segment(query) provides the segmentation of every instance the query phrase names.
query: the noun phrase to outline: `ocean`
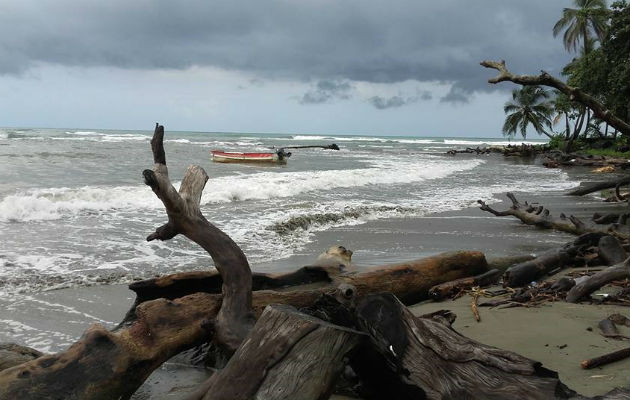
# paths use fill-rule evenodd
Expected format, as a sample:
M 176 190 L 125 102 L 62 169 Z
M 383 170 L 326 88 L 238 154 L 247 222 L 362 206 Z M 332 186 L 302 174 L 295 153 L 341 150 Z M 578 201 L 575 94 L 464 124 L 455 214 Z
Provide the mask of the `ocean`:
M 474 205 L 477 199 L 493 202 L 498 194 L 508 191 L 534 191 L 557 190 L 575 185 L 565 172 L 492 156 L 445 155 L 447 149 L 471 146 L 509 144 L 505 139 L 322 135 L 186 132 L 171 132 L 166 127 L 165 146 L 170 176 L 176 188 L 188 164 L 199 164 L 210 175 L 201 200 L 204 215 L 229 235 L 242 247 L 254 270 L 264 272 L 279 268 L 277 262 L 303 252 L 319 233 L 342 226 L 348 227 L 393 218 L 414 218 L 430 213 L 461 209 Z M 182 236 L 166 242 L 146 242 L 145 237 L 167 220 L 162 204 L 143 182 L 141 172 L 153 165 L 150 145 L 151 131 L 44 129 L 5 129 L 0 129 L 0 291 L 4 296 L 74 286 L 127 282 L 169 273 L 209 268 L 213 263 L 205 252 Z M 336 143 L 341 150 L 303 149 L 293 150 L 287 165 L 277 166 L 212 163 L 210 149 L 241 151 L 264 151 L 272 147 L 327 144 Z M 364 249 L 363 258 L 369 260 L 371 254 L 387 253 L 392 244 L 377 242 Z M 529 139 L 527 143 L 544 143 Z

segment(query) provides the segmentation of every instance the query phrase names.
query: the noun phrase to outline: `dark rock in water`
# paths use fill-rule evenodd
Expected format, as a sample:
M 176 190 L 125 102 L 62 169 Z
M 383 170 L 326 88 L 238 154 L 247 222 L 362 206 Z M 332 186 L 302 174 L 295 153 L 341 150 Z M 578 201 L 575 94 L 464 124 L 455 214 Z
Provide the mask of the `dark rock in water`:
M 379 206 L 377 207 L 361 207 L 349 208 L 339 213 L 320 213 L 308 214 L 292 217 L 285 221 L 276 223 L 266 229 L 276 232 L 281 235 L 286 235 L 300 229 L 305 231 L 312 226 L 319 226 L 338 222 L 346 220 L 357 219 L 361 217 L 372 213 L 391 212 L 399 214 L 411 213 L 415 209 L 398 206 Z
M 38 358 L 44 354 L 34 349 L 12 343 L 0 343 L 0 371 Z

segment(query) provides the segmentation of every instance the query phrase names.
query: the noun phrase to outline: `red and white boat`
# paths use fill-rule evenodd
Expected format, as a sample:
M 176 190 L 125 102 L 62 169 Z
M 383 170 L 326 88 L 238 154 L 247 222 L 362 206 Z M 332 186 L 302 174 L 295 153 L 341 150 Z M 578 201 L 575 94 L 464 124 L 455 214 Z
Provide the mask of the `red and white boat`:
M 212 150 L 211 152 L 213 161 L 216 162 L 228 163 L 232 162 L 243 163 L 267 163 L 286 164 L 288 158 L 292 154 L 289 152 L 284 152 L 282 149 L 276 152 L 261 152 L 251 153 L 231 152 L 227 152 L 220 150 Z

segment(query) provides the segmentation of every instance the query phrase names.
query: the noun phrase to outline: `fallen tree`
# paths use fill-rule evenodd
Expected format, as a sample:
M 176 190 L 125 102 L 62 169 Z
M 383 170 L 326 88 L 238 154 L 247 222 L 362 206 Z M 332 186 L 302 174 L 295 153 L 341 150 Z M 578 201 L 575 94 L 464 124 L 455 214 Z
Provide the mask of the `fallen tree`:
M 583 184 L 576 188 L 569 191 L 567 195 L 580 196 L 600 191 L 605 189 L 614 188 L 618 188 L 625 185 L 630 185 L 630 175 L 626 176 L 622 176 L 615 179 L 599 182 L 595 182 L 591 183 Z
M 499 399 L 522 398 L 524 393 L 531 399 L 568 398 L 576 394 L 560 382 L 556 373 L 546 369 L 536 362 L 514 353 L 478 343 L 459 334 L 448 325 L 428 318 L 417 318 L 391 294 L 368 296 L 357 306 L 357 315 L 361 328 L 370 335 L 370 344 L 357 353 L 351 364 L 357 373 L 377 396 L 367 398 L 421 399 Z
M 599 224 L 586 222 L 572 215 L 568 217 L 561 213 L 559 217 L 553 217 L 548 209 L 541 205 L 535 206 L 527 203 L 521 204 L 511 192 L 505 195 L 511 200 L 512 205 L 509 209 L 502 211 L 498 211 L 487 205 L 484 201 L 478 200 L 481 210 L 489 212 L 496 216 L 514 216 L 526 224 L 548 229 L 554 229 L 577 235 L 588 233 L 603 233 L 611 235 L 624 240 L 630 239 L 630 226 L 625 219 L 626 224 L 613 223 L 607 224 Z
M 566 301 L 568 302 L 575 303 L 588 296 L 596 290 L 608 283 L 616 280 L 629 279 L 630 277 L 630 258 L 625 260 L 625 261 L 613 266 L 607 268 L 602 271 L 598 272 L 587 279 L 571 288 L 567 294 Z
M 575 101 L 586 106 L 593 111 L 593 116 L 605 122 L 626 136 L 630 136 L 630 124 L 618 117 L 594 97 L 578 88 L 570 86 L 544 71 L 539 75 L 522 75 L 514 74 L 508 70 L 504 60 L 498 61 L 489 61 L 487 60 L 480 63 L 483 67 L 497 70 L 499 74 L 495 77 L 488 80 L 489 83 L 494 84 L 505 81 L 510 81 L 517 84 L 524 85 L 541 85 L 555 88 L 569 97 L 570 101 Z

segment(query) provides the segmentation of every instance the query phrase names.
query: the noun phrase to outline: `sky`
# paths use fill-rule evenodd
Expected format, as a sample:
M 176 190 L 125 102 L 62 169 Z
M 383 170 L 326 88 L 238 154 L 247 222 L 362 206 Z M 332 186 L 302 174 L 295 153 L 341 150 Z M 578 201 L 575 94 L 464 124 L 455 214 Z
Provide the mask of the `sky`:
M 572 56 L 564 50 L 561 38 L 552 36 L 552 28 L 571 1 L 525 0 L 430 0 L 293 0 L 269 1 L 75 0 L 0 0 L 0 127 L 86 128 L 151 130 L 157 120 L 168 129 L 219 132 L 500 137 L 504 116 L 502 108 L 515 85 L 508 83 L 491 85 L 486 82 L 497 72 L 480 67 L 479 61 L 504 59 L 512 72 L 536 74 L 542 69 L 556 76 Z

